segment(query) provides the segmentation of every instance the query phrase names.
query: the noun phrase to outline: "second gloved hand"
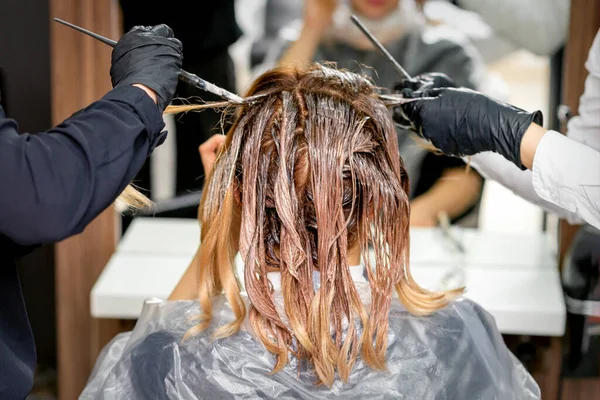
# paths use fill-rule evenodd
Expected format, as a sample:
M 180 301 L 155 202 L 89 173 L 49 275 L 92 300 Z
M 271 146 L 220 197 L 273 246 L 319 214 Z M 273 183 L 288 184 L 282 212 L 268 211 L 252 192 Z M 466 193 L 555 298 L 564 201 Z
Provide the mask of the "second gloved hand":
M 410 79 L 404 79 L 394 87 L 394 92 L 401 93 L 406 90 L 409 90 L 409 92 L 420 91 L 439 88 L 455 88 L 457 86 L 453 80 L 445 74 L 441 73 L 426 73 L 414 77 Z
M 162 112 L 170 102 L 174 95 L 182 65 L 182 46 L 180 41 L 174 37 L 173 31 L 167 25 L 159 25 L 152 27 L 135 26 L 118 41 L 112 53 L 112 63 L 110 72 L 113 88 L 125 85 L 141 84 L 153 90 L 158 95 L 158 105 Z
M 436 147 L 446 154 L 460 156 L 471 155 L 487 151 L 497 152 L 524 170 L 520 158 L 520 148 L 523 135 L 532 122 L 542 126 L 542 115 L 540 111 L 530 113 L 516 107 L 492 99 L 483 94 L 468 89 L 452 88 L 437 88 L 413 92 L 409 89 L 401 91 L 404 97 L 417 99 L 394 108 L 394 119 L 399 125 L 409 128 L 432 143 Z

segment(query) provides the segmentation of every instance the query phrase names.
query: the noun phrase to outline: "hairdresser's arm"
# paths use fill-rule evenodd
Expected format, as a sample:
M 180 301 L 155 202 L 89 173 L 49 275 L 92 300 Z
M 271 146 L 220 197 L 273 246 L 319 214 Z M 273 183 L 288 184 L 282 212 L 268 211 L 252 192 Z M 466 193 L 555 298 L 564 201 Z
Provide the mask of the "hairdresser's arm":
M 445 212 L 452 219 L 458 217 L 476 202 L 481 191 L 482 181 L 481 177 L 473 171 L 468 171 L 463 167 L 447 168 L 436 182 L 427 192 L 416 198 L 411 203 L 411 225 L 416 226 L 436 226 L 439 212 Z
M 149 95 L 150 89 L 128 85 L 114 89 L 101 99 L 45 133 L 19 135 L 16 121 L 5 118 L 0 108 L 0 209 L 0 233 L 23 245 L 53 242 L 81 232 L 88 223 L 113 202 L 135 175 L 148 155 L 164 136 L 160 134 L 164 126 L 160 110 Z
M 501 36 L 515 44 L 539 55 L 547 56 L 555 53 L 564 43 L 567 37 L 569 21 L 570 0 L 506 0 L 502 1 L 492 0 L 459 0 L 458 4 L 463 8 L 477 13 Z
M 488 152 L 478 154 L 471 156 L 471 163 L 485 178 L 494 179 L 527 200 L 574 223 L 585 221 L 600 228 L 600 150 L 600 92 L 600 33 L 595 38 L 586 63 L 586 67 L 589 73 L 586 79 L 584 92 L 579 101 L 578 115 L 568 122 L 567 138 L 555 131 L 548 131 L 535 124 L 528 125 L 518 147 L 520 162 L 529 170 L 523 171 L 500 155 Z M 506 114 L 505 124 L 515 119 L 510 114 Z M 501 139 L 495 143 L 504 143 Z
M 472 155 L 478 162 L 476 154 L 491 151 L 499 153 L 515 167 L 505 168 L 512 171 L 511 176 L 518 174 L 514 169 L 531 170 L 530 183 L 538 197 L 559 207 L 557 213 L 563 217 L 565 212 L 576 214 L 590 224 L 600 228 L 600 152 L 596 149 L 540 127 L 541 112 L 530 113 L 507 104 L 498 102 L 482 94 L 464 89 L 450 89 L 425 89 L 422 93 L 404 92 L 405 96 L 422 96 L 422 100 L 412 101 L 396 108 L 394 119 L 403 126 L 412 125 L 413 129 L 447 155 Z M 485 177 L 497 180 L 514 190 L 522 180 L 510 180 L 507 175 L 499 175 L 497 170 L 482 171 Z M 594 132 L 595 139 L 600 141 L 600 126 Z M 599 113 L 595 113 L 594 117 L 597 122 Z M 475 166 L 483 164 L 479 161 Z M 538 204 L 534 199 L 527 198 Z
M 528 171 L 523 171 L 496 154 L 490 153 L 481 153 L 472 157 L 472 164 L 484 177 L 496 180 L 520 196 L 574 223 L 585 221 L 600 229 L 600 152 L 566 137 L 557 132 L 547 130 L 533 123 L 526 132 L 521 143 L 521 161 Z M 595 135 L 600 135 L 600 129 Z
M 332 22 L 333 13 L 337 5 L 337 0 L 305 0 L 305 6 L 304 25 L 298 40 L 291 45 L 281 58 L 280 64 L 300 67 L 312 61 L 323 36 L 325 32 Z
M 470 157 L 470 165 L 475 169 L 486 179 L 496 181 L 517 195 L 526 200 L 541 207 L 547 211 L 566 219 L 573 224 L 581 224 L 582 220 L 577 214 L 569 212 L 557 205 L 543 199 L 537 194 L 533 185 L 532 176 L 532 172 L 529 170 L 524 171 L 518 168 L 498 154 L 490 152 L 484 152 Z
M 576 216 L 600 229 L 600 50 L 600 32 L 594 40 L 586 65 L 589 72 L 579 106 L 579 115 L 569 122 L 567 137 L 540 127 L 541 117 L 540 113 L 528 113 L 515 107 L 501 103 L 475 92 L 458 89 L 424 89 L 421 94 L 412 93 L 409 85 L 401 89 L 405 95 L 429 97 L 430 101 L 425 99 L 406 104 L 396 109 L 394 117 L 397 123 L 411 126 L 446 154 L 463 155 L 473 155 L 472 163 L 485 177 L 497 180 L 525 198 L 571 220 Z M 506 162 L 492 154 L 476 154 L 490 151 L 497 152 L 510 161 Z

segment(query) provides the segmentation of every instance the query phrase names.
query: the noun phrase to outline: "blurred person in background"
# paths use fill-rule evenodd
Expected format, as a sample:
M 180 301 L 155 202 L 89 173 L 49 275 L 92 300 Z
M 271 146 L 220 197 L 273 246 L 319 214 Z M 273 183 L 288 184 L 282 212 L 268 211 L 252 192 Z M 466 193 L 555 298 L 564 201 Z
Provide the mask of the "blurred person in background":
M 493 0 L 430 0 L 425 2 L 425 15 L 433 20 L 449 25 L 467 35 L 480 52 L 485 60 L 489 62 L 496 60 L 517 49 L 524 49 L 539 56 L 552 56 L 565 44 L 568 34 L 571 0 L 505 0 L 501 1 Z
M 235 78 L 233 62 L 228 52 L 229 47 L 242 35 L 235 18 L 234 0 L 203 1 L 191 2 L 177 1 L 169 3 L 168 8 L 160 3 L 151 3 L 141 0 L 120 0 L 123 16 L 123 26 L 125 31 L 136 25 L 151 25 L 159 22 L 169 25 L 181 41 L 186 55 L 183 61 L 183 69 L 223 88 L 235 92 Z M 220 132 L 220 115 L 211 110 L 200 113 L 189 113 L 176 118 L 176 182 L 175 193 L 180 194 L 201 190 L 204 175 L 202 165 L 198 157 L 198 146 L 213 135 Z M 218 97 L 185 84 L 179 83 L 175 97 L 186 100 L 199 97 L 206 101 L 218 100 Z M 142 188 L 151 190 L 150 177 L 150 164 L 149 159 L 134 181 Z M 179 104 L 176 98 L 174 103 Z
M 333 0 L 306 0 L 305 5 L 303 27 L 297 40 L 291 44 L 281 59 L 279 63 L 297 66 L 306 64 L 311 61 L 335 61 L 339 67 L 355 70 L 362 65 L 367 66 L 363 72 L 371 76 L 379 87 L 390 88 L 400 77 L 394 67 L 350 21 L 350 16 L 355 13 L 411 76 L 433 71 L 445 73 L 462 86 L 476 89 L 484 74 L 484 67 L 475 50 L 459 33 L 445 26 L 431 26 L 427 24 L 419 3 L 414 0 L 355 0 L 340 2 Z M 468 213 L 477 203 L 482 186 L 482 179 L 476 172 L 466 171 L 464 161 L 430 153 L 405 131 L 399 131 L 399 150 L 413 184 L 411 188 L 412 207 L 411 222 L 412 226 L 435 226 L 441 211 L 456 220 Z

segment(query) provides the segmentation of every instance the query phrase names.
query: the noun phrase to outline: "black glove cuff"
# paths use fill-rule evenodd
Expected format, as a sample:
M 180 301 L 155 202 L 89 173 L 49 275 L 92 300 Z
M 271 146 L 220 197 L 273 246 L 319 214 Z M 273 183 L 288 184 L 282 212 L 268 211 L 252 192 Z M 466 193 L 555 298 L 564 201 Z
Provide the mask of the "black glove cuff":
M 522 117 L 519 123 L 517 134 L 514 140 L 513 157 L 506 157 L 522 170 L 528 169 L 522 164 L 521 159 L 521 143 L 524 135 L 528 128 L 534 123 L 540 126 L 543 126 L 543 116 L 542 112 L 538 110 L 532 113 L 527 113 L 523 112 Z
M 533 118 L 532 122 L 540 126 L 543 126 L 543 115 L 541 111 L 539 110 L 538 110 L 533 113 Z

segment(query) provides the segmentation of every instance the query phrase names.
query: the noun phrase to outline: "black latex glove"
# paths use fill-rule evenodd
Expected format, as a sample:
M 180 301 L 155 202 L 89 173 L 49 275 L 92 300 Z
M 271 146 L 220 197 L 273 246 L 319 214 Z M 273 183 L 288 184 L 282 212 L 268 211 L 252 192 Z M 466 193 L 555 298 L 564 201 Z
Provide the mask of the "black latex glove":
M 405 79 L 401 81 L 394 86 L 394 92 L 408 98 L 413 97 L 413 92 L 423 91 L 425 90 L 450 87 L 451 88 L 456 88 L 457 86 L 452 79 L 445 74 L 441 73 L 425 73 L 409 79 Z M 406 116 L 401 113 L 399 109 L 396 109 L 394 115 L 395 122 L 402 128 L 410 130 L 412 123 L 406 119 Z
M 429 89 L 450 87 L 453 88 L 457 87 L 453 80 L 443 73 L 425 73 L 409 79 L 405 79 L 394 86 L 394 91 L 401 94 L 403 90 L 407 89 L 411 91 L 421 91 Z
M 432 143 L 436 147 L 448 155 L 465 156 L 487 151 L 497 152 L 524 170 L 520 158 L 520 145 L 524 133 L 533 122 L 542 125 L 542 113 L 538 111 L 530 113 L 516 107 L 492 99 L 480 93 L 468 89 L 458 88 L 439 88 L 413 92 L 409 89 L 402 92 L 404 97 L 418 99 L 394 108 L 394 119 L 399 125 L 412 130 Z
M 158 106 L 163 111 L 170 102 L 174 95 L 182 65 L 182 46 L 180 41 L 174 37 L 173 31 L 166 25 L 162 24 L 153 27 L 135 26 L 118 41 L 112 53 L 112 62 L 110 73 L 113 87 L 136 84 L 143 84 L 156 92 L 158 99 Z

